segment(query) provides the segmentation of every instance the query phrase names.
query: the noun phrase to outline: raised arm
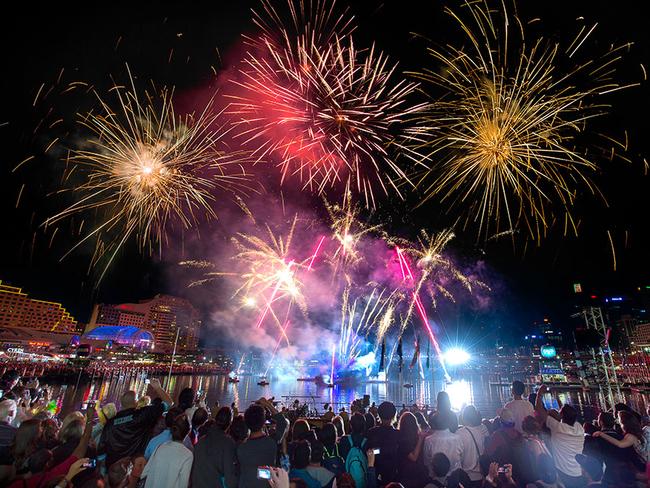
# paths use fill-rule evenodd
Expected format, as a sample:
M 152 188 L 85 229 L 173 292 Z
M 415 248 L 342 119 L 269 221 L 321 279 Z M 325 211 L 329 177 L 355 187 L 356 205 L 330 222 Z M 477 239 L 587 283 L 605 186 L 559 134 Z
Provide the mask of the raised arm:
M 166 403 L 171 407 L 174 403 L 172 398 L 162 387 L 158 379 L 155 378 L 150 380 L 150 384 L 149 385 L 151 389 L 155 392 L 156 396 Z
M 91 436 L 93 427 L 92 422 L 95 412 L 94 408 L 88 408 L 86 412 L 86 421 L 84 430 L 81 438 L 77 446 L 73 452 L 72 455 L 78 458 L 84 458 L 86 454 L 87 449 Z
M 600 431 L 598 431 L 593 434 L 593 437 L 598 437 L 602 438 L 611 444 L 619 448 L 626 448 L 631 447 L 638 441 L 637 437 L 631 434 L 626 434 L 622 440 L 618 440 L 607 434 Z

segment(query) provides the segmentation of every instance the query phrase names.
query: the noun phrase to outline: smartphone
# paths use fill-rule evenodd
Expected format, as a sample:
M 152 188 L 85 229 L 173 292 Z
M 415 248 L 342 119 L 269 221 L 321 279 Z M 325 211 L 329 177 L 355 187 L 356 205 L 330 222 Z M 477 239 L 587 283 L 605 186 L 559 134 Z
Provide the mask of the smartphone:
M 504 474 L 505 472 L 505 468 L 503 467 L 499 467 L 498 469 L 498 473 L 500 474 Z
M 92 469 L 96 467 L 96 459 L 88 459 L 90 460 L 82 465 L 85 469 L 86 468 Z
M 377 455 L 380 454 L 380 448 L 374 448 L 373 450 L 373 454 Z
M 258 479 L 269 480 L 271 479 L 271 470 L 268 468 L 262 467 L 258 467 L 257 472 L 257 477 Z

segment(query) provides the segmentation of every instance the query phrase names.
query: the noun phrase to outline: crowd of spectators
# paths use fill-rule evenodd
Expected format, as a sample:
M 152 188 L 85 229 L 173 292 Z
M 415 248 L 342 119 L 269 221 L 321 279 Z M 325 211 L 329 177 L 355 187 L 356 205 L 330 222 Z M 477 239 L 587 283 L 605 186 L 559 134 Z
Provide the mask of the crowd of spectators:
M 549 390 L 543 384 L 534 395 L 527 398 L 524 384 L 516 380 L 512 386 L 513 399 L 488 420 L 471 404 L 454 413 L 447 393 L 439 392 L 435 408 L 403 406 L 399 412 L 393 403 L 385 401 L 378 405 L 358 400 L 336 414 L 330 407 L 320 417 L 305 417 L 269 398 L 260 398 L 240 413 L 235 405 L 208 409 L 202 397 L 186 387 L 175 400 L 153 379 L 146 396 L 139 398 L 135 391 L 123 391 L 118 404 L 89 404 L 85 412 L 73 412 L 60 419 L 49 407 L 51 401 L 46 388 L 41 388 L 37 380 L 23 381 L 14 371 L 7 371 L 0 380 L 3 393 L 0 402 L 0 486 L 20 487 L 197 488 L 438 488 L 543 488 L 606 487 L 635 488 L 648 486 L 648 418 L 619 403 L 610 411 L 601 411 L 596 423 L 580 423 L 578 411 L 570 405 L 548 410 L 542 402 Z

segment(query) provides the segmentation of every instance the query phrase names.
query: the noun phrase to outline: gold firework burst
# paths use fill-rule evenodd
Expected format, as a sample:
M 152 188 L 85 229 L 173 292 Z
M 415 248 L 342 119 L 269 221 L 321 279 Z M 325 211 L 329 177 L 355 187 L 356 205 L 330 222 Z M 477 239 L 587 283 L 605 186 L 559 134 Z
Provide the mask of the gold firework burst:
M 99 220 L 66 255 L 86 241 L 95 240 L 96 245 L 91 267 L 103 260 L 100 281 L 120 250 L 133 237 L 143 252 L 150 253 L 157 247 L 162 248 L 168 231 L 174 226 L 186 231 L 202 220 L 216 217 L 214 206 L 219 191 L 233 195 L 247 188 L 243 153 L 226 152 L 221 140 L 227 129 L 219 125 L 220 113 L 214 113 L 211 101 L 200 113 L 181 116 L 176 114 L 172 105 L 173 89 L 145 91 L 141 98 L 129 71 L 130 87 L 114 86 L 112 90 L 116 101 L 116 108 L 98 94 L 99 110 L 82 115 L 79 123 L 92 135 L 72 150 L 68 160 L 68 168 L 60 192 L 72 192 L 75 202 L 60 212 L 48 218 L 44 225 L 51 226 L 73 216 L 95 211 Z
M 441 99 L 430 101 L 427 114 L 411 134 L 411 141 L 430 167 L 418 180 L 418 185 L 425 193 L 424 201 L 435 197 L 450 206 L 450 211 L 464 215 L 465 222 L 477 224 L 479 237 L 514 230 L 521 226 L 534 238 L 541 239 L 558 214 L 563 214 L 569 226 L 577 229 L 572 214 L 573 203 L 582 189 L 600 194 L 590 177 L 599 167 L 577 143 L 576 137 L 583 132 L 587 121 L 608 111 L 598 96 L 623 88 L 612 79 L 613 66 L 621 57 L 623 46 L 612 49 L 598 60 L 574 61 L 575 54 L 594 30 L 584 27 L 565 52 L 557 44 L 540 37 L 530 44 L 525 40 L 523 24 L 515 12 L 509 12 L 504 0 L 496 11 L 490 8 L 487 1 L 465 2 L 467 17 L 447 9 L 469 41 L 468 46 L 429 50 L 434 59 L 441 64 L 441 69 L 418 72 L 416 77 L 446 91 Z M 570 62 L 574 67 L 566 73 L 560 66 Z

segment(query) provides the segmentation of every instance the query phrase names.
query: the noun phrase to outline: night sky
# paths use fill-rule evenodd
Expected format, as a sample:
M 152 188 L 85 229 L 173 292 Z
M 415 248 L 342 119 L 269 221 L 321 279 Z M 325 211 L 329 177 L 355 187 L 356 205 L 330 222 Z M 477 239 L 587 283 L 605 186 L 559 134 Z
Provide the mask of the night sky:
M 33 297 L 62 301 L 79 320 L 86 322 L 93 301 L 115 302 L 137 300 L 161 291 L 189 295 L 181 279 L 174 279 L 175 264 L 139 256 L 135 245 L 128 246 L 97 291 L 93 289 L 92 277 L 87 272 L 89 257 L 85 248 L 59 263 L 59 259 L 75 241 L 63 227 L 50 247 L 49 236 L 37 227 L 62 201 L 47 195 L 56 189 L 61 172 L 60 150 L 42 154 L 53 133 L 44 126 L 37 127 L 41 119 L 54 120 L 50 108 L 66 120 L 63 125 L 74 131 L 74 111 L 84 104 L 77 95 L 66 98 L 52 92 L 45 102 L 32 105 L 42 83 L 50 87 L 64 67 L 63 81 L 82 80 L 104 91 L 111 86 L 111 75 L 124 80 L 126 62 L 140 80 L 154 80 L 158 86 L 174 85 L 180 97 L 205 92 L 214 82 L 214 71 L 226 70 L 241 48 L 241 34 L 255 34 L 249 8 L 259 6 L 256 0 L 236 0 L 202 4 L 146 2 L 88 2 L 81 8 L 64 1 L 37 5 L 30 2 L 12 2 L 12 15 L 2 15 L 2 69 L 0 97 L 0 134 L 1 154 L 0 201 L 3 217 L 0 260 L 0 279 L 25 289 Z M 630 163 L 620 160 L 602 161 L 602 172 L 595 178 L 609 202 L 609 208 L 588 193 L 580 197 L 575 212 L 581 220 L 579 238 L 563 236 L 561 225 L 554 228 L 540 246 L 520 239 L 476 244 L 474 232 L 460 230 L 450 250 L 466 262 L 484 261 L 495 286 L 494 308 L 481 318 L 458 311 L 448 321 L 462 329 L 466 319 L 475 322 L 497 319 L 510 330 L 521 330 L 546 314 L 559 323 L 565 322 L 572 302 L 571 283 L 581 282 L 586 289 L 602 293 L 623 292 L 650 283 L 648 207 L 650 202 L 649 179 L 644 175 L 643 158 L 648 156 L 647 115 L 650 111 L 649 87 L 642 79 L 641 62 L 650 69 L 650 42 L 646 17 L 640 14 L 638 1 L 520 1 L 519 12 L 522 19 L 541 18 L 544 33 L 566 42 L 578 16 L 599 24 L 590 43 L 595 54 L 611 43 L 634 42 L 617 77 L 623 82 L 641 81 L 642 85 L 611 96 L 612 114 L 596 125 L 619 139 L 628 129 Z M 436 43 L 453 42 L 455 28 L 443 11 L 444 1 L 414 2 L 399 0 L 342 2 L 350 6 L 359 26 L 354 38 L 358 46 L 369 46 L 373 40 L 407 71 L 433 65 L 425 52 L 428 43 L 411 35 L 416 32 Z M 435 202 L 412 211 L 414 202 L 385 198 L 374 217 L 388 220 L 390 229 L 414 237 L 419 228 L 441 229 L 452 221 Z M 607 230 L 611 231 L 616 250 L 617 269 L 614 273 Z M 32 154 L 36 158 L 12 174 L 15 165 Z M 317 197 L 301 196 L 303 204 L 322 205 Z M 21 185 L 25 184 L 18 209 L 15 204 Z

